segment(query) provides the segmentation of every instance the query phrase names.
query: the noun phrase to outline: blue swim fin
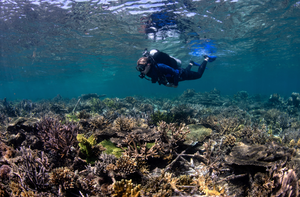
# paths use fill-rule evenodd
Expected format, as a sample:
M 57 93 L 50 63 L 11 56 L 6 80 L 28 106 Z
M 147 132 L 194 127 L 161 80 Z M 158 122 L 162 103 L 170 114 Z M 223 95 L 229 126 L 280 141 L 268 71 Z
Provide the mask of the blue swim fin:
M 204 55 L 204 58 L 208 57 L 208 59 L 209 57 L 208 62 L 212 62 L 216 60 L 217 56 L 212 56 Z

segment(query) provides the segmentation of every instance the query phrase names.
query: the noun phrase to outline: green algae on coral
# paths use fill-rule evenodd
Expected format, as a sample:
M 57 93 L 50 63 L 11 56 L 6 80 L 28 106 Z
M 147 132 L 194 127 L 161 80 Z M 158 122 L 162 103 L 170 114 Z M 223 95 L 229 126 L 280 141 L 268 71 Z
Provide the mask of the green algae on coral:
M 84 136 L 84 134 L 78 134 L 77 137 L 77 139 L 79 143 L 80 151 L 86 155 L 87 164 L 88 163 L 94 163 L 96 159 L 93 149 L 96 144 L 96 140 L 94 136 L 92 134 L 87 140 Z
M 121 148 L 119 148 L 109 140 L 103 140 L 103 141 L 98 144 L 100 144 L 107 150 L 103 151 L 104 153 L 108 154 L 112 154 L 116 156 L 118 158 L 122 155 L 122 151 L 123 152 Z
M 67 122 L 79 122 L 79 117 L 78 119 L 77 115 L 71 114 L 66 114 L 65 117 Z
M 191 143 L 195 141 L 201 142 L 205 140 L 205 138 L 211 135 L 212 133 L 212 129 L 204 127 L 203 125 L 195 124 L 190 124 L 186 126 L 188 126 L 190 130 L 190 132 L 191 133 L 187 134 L 186 141 L 189 143 Z

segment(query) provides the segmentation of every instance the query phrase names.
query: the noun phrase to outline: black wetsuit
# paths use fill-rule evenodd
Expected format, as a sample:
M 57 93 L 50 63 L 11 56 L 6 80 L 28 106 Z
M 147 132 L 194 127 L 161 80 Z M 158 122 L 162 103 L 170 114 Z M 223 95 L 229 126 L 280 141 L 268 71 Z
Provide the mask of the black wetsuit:
M 201 65 L 200 65 L 196 63 L 193 64 L 199 65 L 198 71 L 197 72 L 191 71 L 192 65 L 189 64 L 185 69 L 182 69 L 182 73 L 181 73 L 179 81 L 190 80 L 198 79 L 201 78 L 206 68 L 207 62 L 208 61 L 203 61 Z
M 152 83 L 156 83 L 158 81 L 159 77 L 157 70 L 158 68 L 160 73 L 160 74 L 164 75 L 169 83 L 171 83 L 177 86 L 179 81 L 192 80 L 198 79 L 201 78 L 204 72 L 206 67 L 207 61 L 203 61 L 201 65 L 194 63 L 195 64 L 198 66 L 199 66 L 198 71 L 199 72 L 191 71 L 192 65 L 188 65 L 185 69 L 180 68 L 178 69 L 174 69 L 166 64 L 158 63 L 156 69 L 152 68 L 150 70 L 147 74 L 147 76 L 151 78 Z M 165 83 L 161 83 L 165 85 L 167 84 Z

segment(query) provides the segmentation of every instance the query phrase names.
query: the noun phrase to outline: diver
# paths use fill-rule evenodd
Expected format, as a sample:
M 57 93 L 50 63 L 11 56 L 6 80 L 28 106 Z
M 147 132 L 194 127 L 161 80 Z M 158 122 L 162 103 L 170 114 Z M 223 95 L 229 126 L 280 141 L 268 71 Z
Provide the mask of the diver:
M 165 53 L 161 52 L 157 50 L 151 50 L 149 54 L 146 49 L 143 55 L 137 62 L 136 68 L 141 74 L 138 76 L 141 78 L 145 78 L 153 83 L 158 82 L 160 86 L 162 84 L 168 87 L 172 87 L 176 88 L 178 85 L 178 81 L 193 80 L 201 78 L 206 68 L 207 62 L 213 62 L 218 57 L 212 56 L 204 55 L 204 60 L 200 65 L 192 61 L 190 61 L 189 65 L 184 69 L 179 67 L 178 64 L 181 63 L 180 60 L 177 60 L 173 57 L 172 57 Z M 198 72 L 191 71 L 192 66 L 198 66 Z M 175 67 L 175 61 L 176 61 L 177 67 Z M 156 53 L 164 53 L 162 55 Z M 166 57 L 165 58 L 160 57 Z

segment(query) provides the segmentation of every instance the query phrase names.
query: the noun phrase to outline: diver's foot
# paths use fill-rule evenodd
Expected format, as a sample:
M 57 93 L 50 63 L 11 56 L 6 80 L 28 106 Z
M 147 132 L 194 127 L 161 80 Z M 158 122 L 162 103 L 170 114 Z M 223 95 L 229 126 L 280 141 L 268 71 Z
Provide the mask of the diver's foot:
M 191 66 L 201 66 L 199 64 L 191 60 L 189 64 Z
M 216 60 L 217 56 L 212 56 L 204 55 L 204 60 L 210 62 L 212 62 Z
M 194 66 L 195 65 L 194 61 L 190 60 L 190 61 L 189 65 Z

